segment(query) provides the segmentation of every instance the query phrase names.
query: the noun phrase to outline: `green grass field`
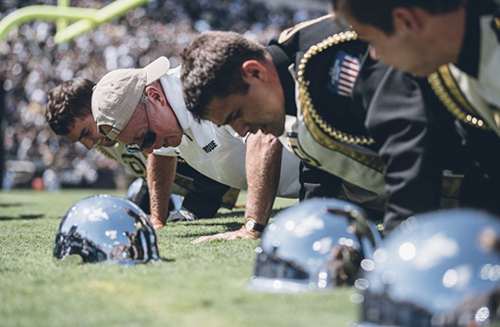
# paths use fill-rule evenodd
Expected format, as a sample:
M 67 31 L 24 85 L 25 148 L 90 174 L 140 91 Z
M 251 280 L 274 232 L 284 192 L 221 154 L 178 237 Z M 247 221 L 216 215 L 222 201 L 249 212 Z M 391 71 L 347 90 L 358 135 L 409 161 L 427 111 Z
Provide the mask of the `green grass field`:
M 161 255 L 165 260 L 160 263 L 127 267 L 104 264 L 64 264 L 51 258 L 56 231 L 63 216 L 73 203 L 87 196 L 102 193 L 124 196 L 124 192 L 87 190 L 65 191 L 56 193 L 24 191 L 0 192 L 0 326 L 288 326 L 346 326 L 357 317 L 357 307 L 348 300 L 354 289 L 344 288 L 328 292 L 293 294 L 272 294 L 245 290 L 246 284 L 253 272 L 254 249 L 258 244 L 258 240 L 217 241 L 196 245 L 189 244 L 195 237 L 239 228 L 243 220 L 243 211 L 221 209 L 218 218 L 198 220 L 190 223 L 171 224 L 157 232 Z M 289 200 L 278 199 L 275 204 L 276 211 L 293 203 Z M 245 202 L 243 193 L 238 202 Z

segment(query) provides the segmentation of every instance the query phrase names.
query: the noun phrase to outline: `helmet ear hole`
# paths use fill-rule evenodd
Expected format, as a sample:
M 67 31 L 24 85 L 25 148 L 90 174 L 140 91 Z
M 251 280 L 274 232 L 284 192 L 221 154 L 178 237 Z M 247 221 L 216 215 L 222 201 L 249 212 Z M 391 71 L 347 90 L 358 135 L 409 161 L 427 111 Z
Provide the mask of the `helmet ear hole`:
M 77 256 L 80 262 L 90 263 L 105 261 L 121 264 L 134 264 L 160 260 L 155 232 L 146 215 L 139 207 L 130 201 L 115 196 L 97 195 L 79 201 L 70 208 L 62 220 L 57 233 L 53 254 L 54 257 L 62 261 L 75 262 Z
M 248 285 L 250 289 L 278 292 L 294 292 L 329 289 L 346 284 L 353 284 L 359 270 L 359 263 L 365 258 L 373 259 L 373 254 L 377 245 L 381 240 L 381 236 L 373 222 L 367 220 L 363 210 L 355 205 L 343 201 L 332 199 L 314 199 L 303 202 L 280 212 L 264 231 L 261 239 L 261 243 L 256 250 L 255 272 Z M 368 228 L 358 228 L 364 225 Z

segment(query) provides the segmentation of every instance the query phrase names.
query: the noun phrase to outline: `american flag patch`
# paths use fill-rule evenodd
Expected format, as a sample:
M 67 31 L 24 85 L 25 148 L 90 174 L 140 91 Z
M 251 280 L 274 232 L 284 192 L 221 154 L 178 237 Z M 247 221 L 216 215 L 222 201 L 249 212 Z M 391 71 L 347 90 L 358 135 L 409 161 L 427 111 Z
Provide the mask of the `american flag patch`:
M 338 94 L 342 96 L 351 96 L 355 82 L 360 69 L 360 62 L 357 58 L 350 55 L 340 50 L 335 57 L 332 65 L 330 69 L 329 74 L 330 78 L 328 84 L 328 88 L 333 92 Z

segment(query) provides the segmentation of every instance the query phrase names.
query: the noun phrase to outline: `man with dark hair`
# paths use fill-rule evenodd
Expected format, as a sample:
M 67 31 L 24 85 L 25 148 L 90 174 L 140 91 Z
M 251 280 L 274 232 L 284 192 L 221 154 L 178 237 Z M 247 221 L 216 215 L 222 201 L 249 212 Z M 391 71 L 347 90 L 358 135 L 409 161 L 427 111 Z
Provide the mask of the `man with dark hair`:
M 330 0 L 333 8 L 336 13 L 344 16 L 358 34 L 375 48 L 381 60 L 402 70 L 421 76 L 425 76 L 437 70 L 439 66 L 450 62 L 455 64 L 458 60 L 460 52 L 464 41 L 466 21 L 466 0 L 384 0 L 380 1 L 360 0 Z M 467 5 L 477 9 L 469 14 L 479 15 L 480 2 L 486 4 L 488 0 L 467 1 Z
M 457 131 L 461 139 L 460 168 L 465 175 L 460 191 L 460 205 L 489 210 L 500 215 L 499 190 L 500 174 L 498 170 L 500 155 L 494 149 L 500 146 L 500 80 L 497 76 L 500 72 L 500 6 L 492 0 L 439 0 L 435 1 L 397 0 L 372 1 L 358 0 L 330 0 L 334 11 L 345 18 L 360 36 L 372 44 L 372 59 L 379 59 L 404 71 L 427 78 L 428 83 L 421 83 L 422 88 L 431 90 L 449 112 L 448 116 L 455 119 L 454 127 L 444 135 L 449 136 Z M 405 84 L 403 75 L 390 68 L 391 73 L 383 78 L 359 78 L 355 87 L 371 89 L 377 96 L 368 109 L 366 124 L 371 134 L 382 144 L 391 140 L 400 142 L 382 146 L 385 153 L 397 154 L 415 145 L 403 138 L 411 135 L 411 130 L 402 128 L 395 131 L 387 127 L 412 117 L 412 106 L 398 105 L 390 91 L 390 85 Z M 403 185 L 404 179 L 399 175 L 391 179 L 396 184 L 399 179 L 400 187 L 407 188 Z M 368 65 L 364 65 L 360 76 L 371 74 Z M 438 105 L 427 109 L 436 113 Z
M 330 0 L 333 7 L 336 13 L 350 13 L 362 23 L 374 25 L 382 30 L 389 35 L 393 34 L 394 30 L 393 14 L 392 11 L 396 8 L 408 8 L 417 6 L 433 14 L 446 13 L 456 10 L 463 6 L 464 0 L 390 0 L 378 1 L 356 0 Z
M 142 152 L 129 153 L 125 146 L 115 141 L 108 140 L 98 132 L 96 124 L 92 116 L 91 105 L 92 89 L 96 84 L 88 79 L 80 78 L 75 78 L 70 80 L 63 82 L 49 92 L 46 116 L 48 124 L 55 133 L 73 142 L 80 142 L 88 149 L 94 148 L 109 158 L 116 161 L 141 180 L 133 184 L 127 193 L 128 197 L 139 205 L 146 213 L 150 212 L 149 194 L 146 182 L 147 155 Z M 198 217 L 213 217 L 221 205 L 230 208 L 234 207 L 239 191 L 217 182 L 199 173 L 183 162 L 178 162 L 176 175 L 174 180 L 173 193 L 184 196 L 181 210 L 170 212 L 166 222 L 186 221 L 193 220 Z M 169 210 L 174 209 L 171 203 Z
M 361 37 L 372 44 L 381 60 L 401 70 L 420 76 L 428 76 L 437 94 L 454 115 L 465 124 L 473 125 L 481 129 L 488 128 L 500 136 L 500 80 L 498 76 L 500 72 L 500 4 L 492 0 L 385 0 L 381 1 L 361 0 L 331 0 L 333 9 L 347 20 Z
M 366 43 L 362 42 L 340 22 L 332 20 L 330 15 L 315 20 L 302 23 L 285 31 L 266 47 L 246 39 L 242 35 L 231 32 L 206 32 L 194 40 L 182 53 L 183 61 L 182 77 L 184 97 L 187 107 L 198 119 L 207 119 L 218 125 L 230 125 L 241 135 L 260 131 L 280 137 L 284 144 L 306 164 L 329 172 L 331 194 L 338 197 L 340 192 L 348 199 L 364 207 L 382 210 L 386 195 L 383 179 L 383 164 L 376 152 L 377 146 L 367 134 L 363 121 L 350 107 L 350 94 L 359 69 L 359 62 L 367 47 Z M 319 83 L 309 90 L 303 77 L 309 72 L 304 71 L 305 63 L 312 58 L 311 65 L 317 65 L 324 74 L 314 81 Z M 322 97 L 311 106 L 310 97 Z
M 187 109 L 191 111 L 195 118 L 202 119 L 209 117 L 208 106 L 214 97 L 222 98 L 234 94 L 246 94 L 250 88 L 240 72 L 242 64 L 249 60 L 264 62 L 269 59 L 265 47 L 249 40 L 234 32 L 208 32 L 195 39 L 183 53 L 184 65 L 182 78 Z M 282 134 L 284 123 L 284 108 L 281 103 L 277 103 L 282 110 L 276 112 L 280 119 L 272 129 L 266 132 L 278 136 Z M 264 97 L 261 101 L 274 103 L 274 97 L 270 99 Z M 207 65 L 199 65 L 197 60 L 206 61 Z M 254 119 L 260 119 L 260 115 L 256 113 Z M 216 122 L 222 126 L 228 122 Z M 239 135 L 245 135 L 247 131 L 242 131 Z M 274 95 L 273 89 L 268 91 Z M 255 128 L 249 131 L 255 133 Z M 256 110 L 261 106 L 254 106 Z

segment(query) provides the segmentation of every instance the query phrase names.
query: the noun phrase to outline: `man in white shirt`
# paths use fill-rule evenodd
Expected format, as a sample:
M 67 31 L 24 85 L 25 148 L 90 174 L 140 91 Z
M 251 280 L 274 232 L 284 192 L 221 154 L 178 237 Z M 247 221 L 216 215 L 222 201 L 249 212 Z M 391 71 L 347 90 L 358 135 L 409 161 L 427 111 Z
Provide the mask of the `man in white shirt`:
M 92 90 L 96 83 L 86 79 L 78 77 L 60 83 L 49 92 L 46 113 L 47 122 L 54 133 L 74 143 L 78 142 L 90 150 L 94 148 L 132 173 L 137 179 L 129 188 L 127 192 L 127 198 L 137 204 L 148 214 L 150 209 L 148 188 L 146 182 L 146 176 L 147 156 L 142 152 L 131 153 L 127 151 L 126 146 L 115 141 L 106 140 L 105 136 L 98 133 L 96 124 L 92 116 L 91 105 Z M 167 222 L 193 220 L 197 217 L 213 217 L 221 205 L 227 208 L 233 208 L 237 199 L 239 190 L 217 182 L 203 175 L 190 167 L 185 162 L 181 161 L 177 165 L 171 199 L 175 199 L 173 195 L 184 196 L 182 204 L 172 201 L 169 206 L 172 211 L 168 214 Z
M 172 184 L 173 174 L 178 156 L 182 156 L 190 166 L 211 178 L 229 186 L 248 190 L 244 226 L 233 234 L 233 238 L 259 238 L 264 226 L 256 222 L 256 217 L 269 219 L 275 196 L 290 197 L 298 197 L 300 186 L 298 180 L 300 161 L 283 149 L 279 140 L 275 137 L 259 134 L 241 138 L 228 126 L 219 127 L 208 121 L 195 121 L 191 113 L 187 111 L 182 94 L 179 68 L 170 70 L 168 58 L 162 56 L 143 69 L 121 69 L 110 72 L 101 79 L 94 90 L 92 98 L 92 111 L 100 133 L 111 139 L 129 145 L 129 151 L 143 151 L 154 154 L 148 162 L 148 182 L 151 198 L 151 221 L 155 227 L 163 226 L 167 203 L 163 201 L 171 190 L 161 186 Z

